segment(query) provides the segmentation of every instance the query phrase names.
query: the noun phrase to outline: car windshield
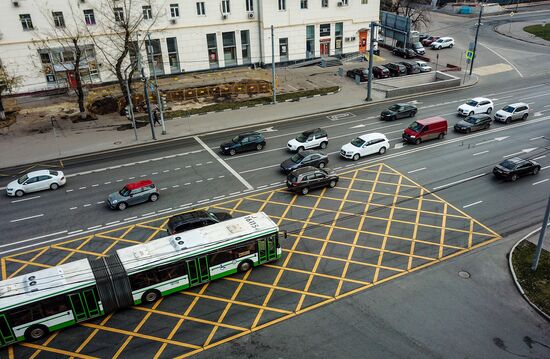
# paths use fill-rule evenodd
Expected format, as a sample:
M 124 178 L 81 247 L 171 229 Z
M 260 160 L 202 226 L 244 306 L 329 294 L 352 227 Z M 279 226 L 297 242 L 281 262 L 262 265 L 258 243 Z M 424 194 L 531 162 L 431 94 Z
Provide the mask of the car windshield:
M 235 136 L 232 140 L 233 143 L 239 143 L 240 137 L 241 136 Z
M 389 110 L 392 111 L 397 111 L 401 108 L 400 107 L 399 105 L 393 105 L 389 107 Z
M 420 42 L 417 42 L 413 44 L 414 49 L 415 48 L 419 48 L 423 47 Z
M 124 196 L 128 196 L 130 192 L 130 191 L 126 186 L 122 188 L 119 192 L 120 195 Z
M 505 106 L 507 107 L 503 108 L 503 112 L 504 111 L 508 113 L 513 113 L 515 109 L 514 107 L 510 106 Z
M 290 175 L 286 178 L 292 183 L 296 183 L 298 180 L 296 176 L 294 175 Z
M 351 144 L 355 146 L 356 147 L 361 147 L 365 142 L 365 141 L 358 137 L 356 138 L 355 139 L 351 141 Z
M 20 178 L 19 178 L 17 182 L 20 184 L 22 184 L 29 178 L 27 177 L 29 176 L 25 175 L 23 176 Z
M 361 71 L 364 75 L 368 75 L 368 69 L 362 69 Z
M 297 137 L 296 138 L 297 141 L 301 143 L 307 142 L 306 141 L 308 137 L 307 135 L 303 134 L 302 134 Z
M 295 163 L 300 163 L 301 161 L 304 157 L 305 156 L 303 156 L 299 153 L 295 154 L 295 155 L 291 157 L 291 161 Z
M 476 119 L 472 117 L 468 117 L 463 121 L 470 123 L 470 124 L 474 124 L 476 123 Z
M 466 102 L 466 106 L 467 105 L 474 107 L 478 105 L 478 102 L 473 100 L 469 100 Z
M 501 161 L 500 166 L 501 166 L 507 169 L 511 170 L 515 168 L 517 163 L 518 162 L 507 160 L 506 160 L 502 162 Z
M 419 123 L 415 121 L 415 122 L 412 123 L 408 128 L 415 132 L 420 132 L 423 126 Z

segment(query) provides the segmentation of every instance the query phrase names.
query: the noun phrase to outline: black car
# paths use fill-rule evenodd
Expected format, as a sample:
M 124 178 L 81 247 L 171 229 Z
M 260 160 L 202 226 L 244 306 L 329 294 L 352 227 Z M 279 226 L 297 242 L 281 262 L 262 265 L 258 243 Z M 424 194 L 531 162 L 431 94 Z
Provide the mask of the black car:
M 407 74 L 407 70 L 406 67 L 398 63 L 390 63 L 383 65 L 389 70 L 391 78 L 392 77 L 396 77 L 400 76 L 405 75 Z
M 295 192 L 299 192 L 305 195 L 312 189 L 329 186 L 331 188 L 335 187 L 339 179 L 339 177 L 331 170 L 327 168 L 320 169 L 310 166 L 306 166 L 291 172 L 287 177 L 287 186 L 290 191 Z
M 421 42 L 425 39 L 429 38 L 432 35 L 424 33 L 420 33 L 418 37 L 419 37 L 419 41 Z
M 359 76 L 360 82 L 368 81 L 368 69 L 366 68 L 357 68 L 355 69 L 349 70 L 346 72 L 346 76 L 351 78 L 354 79 L 357 77 L 355 76 Z
M 458 132 L 467 133 L 484 129 L 488 129 L 490 127 L 492 120 L 490 115 L 486 114 L 478 114 L 469 116 L 462 120 L 461 120 L 454 125 L 454 130 Z
M 231 214 L 224 212 L 211 212 L 204 210 L 196 210 L 193 211 L 174 216 L 169 219 L 167 226 L 167 231 L 169 235 L 179 233 L 193 229 L 202 227 L 221 222 L 232 218 Z
M 405 58 L 405 59 L 410 58 L 415 58 L 417 54 L 416 53 L 414 50 L 407 48 L 403 48 L 395 47 L 392 51 L 393 54 L 397 56 Z
M 381 112 L 380 119 L 383 120 L 395 120 L 401 118 L 414 117 L 418 111 L 416 106 L 408 104 L 394 104 L 387 109 Z
M 320 152 L 313 151 L 309 150 L 305 150 L 297 153 L 290 158 L 281 163 L 281 169 L 284 173 L 288 173 L 296 169 L 307 166 L 311 166 L 320 168 L 324 168 L 328 163 L 328 156 Z
M 415 63 L 403 62 L 401 62 L 399 63 L 406 67 L 407 71 L 407 74 L 416 74 L 421 72 L 420 67 Z
M 232 156 L 238 152 L 242 152 L 252 150 L 260 150 L 264 148 L 266 144 L 264 136 L 260 133 L 253 132 L 253 133 L 240 134 L 234 137 L 230 142 L 224 143 L 220 145 L 220 149 L 223 154 L 228 154 Z
M 501 178 L 507 180 L 516 181 L 519 177 L 524 176 L 530 174 L 536 175 L 540 171 L 541 167 L 538 163 L 532 160 L 526 160 L 516 157 L 514 157 L 503 161 L 494 167 L 493 173 L 497 178 Z
M 386 78 L 390 77 L 390 73 L 388 69 L 383 66 L 373 66 L 372 68 L 373 72 L 373 76 L 378 79 L 382 78 Z

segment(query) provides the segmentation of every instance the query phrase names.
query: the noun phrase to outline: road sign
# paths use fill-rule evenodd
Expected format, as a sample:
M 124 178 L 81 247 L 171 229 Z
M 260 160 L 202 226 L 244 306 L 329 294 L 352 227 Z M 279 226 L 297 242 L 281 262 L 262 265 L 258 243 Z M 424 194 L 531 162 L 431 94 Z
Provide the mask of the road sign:
M 474 52 L 469 50 L 466 53 L 466 57 L 468 60 L 472 60 L 474 55 Z

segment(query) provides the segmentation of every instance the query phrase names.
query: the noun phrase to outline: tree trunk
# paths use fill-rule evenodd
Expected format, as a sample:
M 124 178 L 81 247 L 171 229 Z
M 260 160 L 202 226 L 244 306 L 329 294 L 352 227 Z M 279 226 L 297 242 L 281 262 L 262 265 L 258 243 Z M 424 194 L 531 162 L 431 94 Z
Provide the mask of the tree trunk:
M 74 68 L 75 74 L 76 88 L 75 90 L 78 98 L 78 102 L 81 120 L 86 117 L 86 113 L 84 103 L 84 93 L 82 79 L 80 73 L 80 62 L 82 53 L 78 43 L 78 39 L 72 39 L 75 50 L 75 64 Z
M 5 110 L 3 105 L 3 101 L 1 91 L 2 91 L 0 88 L 0 120 L 4 120 L 6 119 Z
M 118 83 L 123 96 L 124 107 L 128 105 L 127 100 L 128 96 L 128 92 L 126 88 L 125 80 L 122 67 L 125 59 L 128 54 L 129 50 L 130 42 L 130 33 L 128 29 L 125 29 L 124 42 L 123 48 L 121 53 L 116 62 L 115 67 L 115 74 L 117 78 Z

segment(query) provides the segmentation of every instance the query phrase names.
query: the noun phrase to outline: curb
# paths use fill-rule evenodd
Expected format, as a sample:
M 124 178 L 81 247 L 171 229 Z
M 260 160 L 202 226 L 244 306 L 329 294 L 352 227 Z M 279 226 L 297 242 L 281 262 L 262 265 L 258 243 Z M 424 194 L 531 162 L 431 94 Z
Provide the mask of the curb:
M 550 44 L 543 44 L 525 39 L 524 39 L 507 34 L 502 32 L 497 29 L 498 27 L 503 25 L 504 24 L 500 24 L 493 27 L 493 31 L 503 36 L 514 39 L 520 41 L 529 43 L 541 46 L 545 46 L 549 48 Z
M 508 257 L 509 268 L 513 278 L 516 287 L 521 295 L 535 310 L 537 312 L 547 320 L 550 321 L 550 316 L 543 311 L 528 298 L 523 289 L 519 283 L 513 267 L 512 261 L 513 253 L 516 247 L 522 242 L 534 234 L 540 231 L 541 227 L 532 231 L 516 242 L 510 251 Z

